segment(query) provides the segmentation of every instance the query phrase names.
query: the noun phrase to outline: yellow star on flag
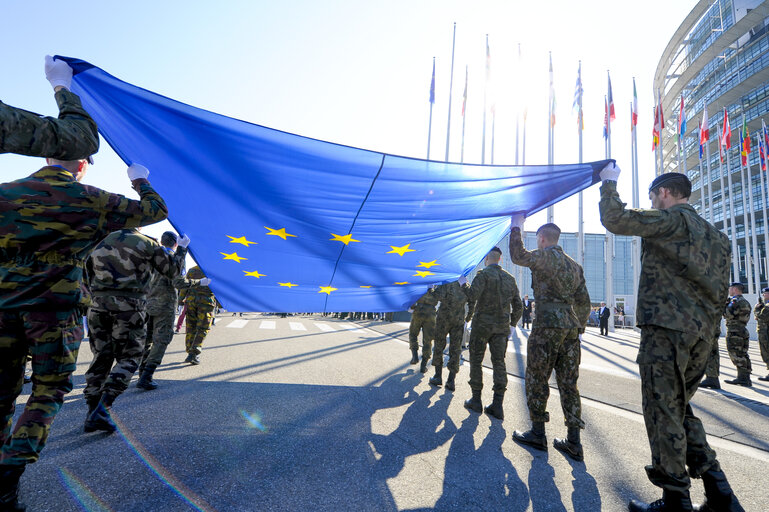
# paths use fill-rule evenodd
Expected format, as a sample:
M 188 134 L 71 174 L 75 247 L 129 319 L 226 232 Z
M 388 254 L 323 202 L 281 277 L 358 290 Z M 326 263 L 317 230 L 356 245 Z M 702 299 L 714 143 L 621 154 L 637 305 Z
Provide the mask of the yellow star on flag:
M 372 288 L 372 286 L 370 285 L 361 285 L 360 288 Z
M 408 282 L 396 282 L 393 284 L 398 285 L 406 285 L 410 283 Z
M 247 247 L 251 244 L 257 244 L 256 242 L 248 241 L 245 236 L 242 236 L 237 238 L 227 235 L 227 237 L 231 239 L 230 243 L 238 243 L 243 245 Z
M 219 253 L 225 256 L 224 260 L 233 260 L 239 263 L 240 263 L 240 260 L 245 260 L 248 258 L 238 256 L 236 252 L 229 254 L 222 252 Z
M 261 274 L 257 271 L 256 270 L 251 272 L 245 271 L 244 272 L 246 276 L 250 276 L 258 278 L 265 276 L 265 274 Z
M 410 243 L 403 246 L 402 247 L 390 246 L 392 250 L 387 252 L 387 254 L 393 253 L 397 254 L 401 256 L 408 252 L 415 252 L 415 250 L 408 248 L 410 247 Z
M 296 235 L 286 233 L 285 228 L 282 228 L 277 230 L 264 226 L 268 231 L 269 232 L 265 234 L 267 235 L 272 235 L 277 236 L 285 240 L 289 237 L 296 237 Z
M 412 276 L 418 276 L 423 278 L 428 276 L 431 275 L 435 275 L 433 272 L 429 271 L 416 271 L 416 273 Z
M 340 241 L 347 245 L 351 242 L 360 242 L 360 240 L 353 239 L 351 233 L 343 236 L 332 233 L 331 233 L 334 238 L 328 240 L 335 241 Z
M 416 266 L 418 267 L 430 268 L 433 266 L 439 266 L 441 265 L 435 262 L 438 260 L 433 260 L 429 262 L 422 262 L 420 261 L 419 265 Z
M 279 286 L 283 287 L 287 287 L 290 288 L 299 285 L 290 282 L 282 283 L 278 282 Z
M 329 295 L 334 291 L 336 291 L 339 289 L 329 286 L 320 286 L 320 291 L 317 293 L 325 293 Z

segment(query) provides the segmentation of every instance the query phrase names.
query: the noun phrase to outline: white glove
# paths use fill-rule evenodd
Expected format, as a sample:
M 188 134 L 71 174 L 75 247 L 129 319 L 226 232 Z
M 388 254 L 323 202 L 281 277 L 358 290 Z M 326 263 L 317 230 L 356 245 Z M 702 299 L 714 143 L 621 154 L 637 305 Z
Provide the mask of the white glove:
M 463 286 L 467 283 L 467 279 L 466 276 L 462 275 L 458 277 L 458 283 L 462 286 Z
M 519 228 L 522 232 L 523 230 L 523 226 L 525 219 L 525 214 L 515 214 L 511 216 L 511 228 Z
M 413 308 L 408 308 L 408 310 L 406 310 L 410 313 L 413 313 Z
M 182 238 L 178 239 L 177 243 L 179 247 L 186 248 L 189 244 L 191 240 L 190 239 L 186 234 Z
M 127 173 L 130 180 L 133 181 L 137 179 L 147 179 L 149 172 L 147 168 L 142 165 L 133 163 L 127 169 Z
M 611 162 L 600 171 L 599 175 L 602 181 L 617 181 L 621 171 L 619 167 L 615 163 Z
M 203 286 L 207 286 L 211 283 L 211 279 L 206 277 L 207 278 L 202 278 L 200 281 L 200 285 Z
M 73 73 L 72 69 L 64 60 L 55 60 L 50 55 L 46 55 L 45 60 L 45 74 L 46 78 L 50 83 L 53 88 L 60 86 L 70 89 Z

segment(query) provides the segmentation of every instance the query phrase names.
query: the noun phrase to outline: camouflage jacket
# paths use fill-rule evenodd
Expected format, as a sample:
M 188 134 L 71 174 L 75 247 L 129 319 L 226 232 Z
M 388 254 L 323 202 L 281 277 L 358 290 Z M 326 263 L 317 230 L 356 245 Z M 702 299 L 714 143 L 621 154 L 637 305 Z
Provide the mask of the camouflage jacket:
M 423 315 L 435 315 L 435 307 L 438 303 L 438 299 L 434 291 L 430 289 L 415 302 L 410 308 L 414 310 L 412 315 L 418 316 Z
M 0 153 L 15 153 L 28 156 L 47 157 L 68 161 L 81 159 L 98 152 L 99 140 L 96 123 L 82 107 L 79 97 L 66 89 L 62 89 L 54 94 L 60 111 L 59 118 L 44 117 L 0 102 Z
M 214 309 L 216 305 L 216 300 L 213 293 L 209 287 L 200 285 L 199 280 L 206 277 L 202 270 L 198 265 L 189 270 L 187 274 L 187 278 L 197 280 L 197 283 L 190 286 L 186 289 L 184 296 L 185 303 L 201 309 Z
M 59 166 L 45 167 L 26 178 L 3 184 L 0 188 L 0 310 L 25 309 L 65 310 L 74 308 L 84 300 L 82 288 L 84 263 L 94 246 L 110 232 L 126 227 L 144 226 L 164 220 L 167 216 L 167 206 L 146 180 L 137 181 L 140 200 L 134 200 L 77 182 L 69 171 Z
M 511 261 L 518 265 L 530 268 L 532 273 L 532 288 L 536 303 L 536 316 L 534 320 L 534 327 L 577 329 L 584 331 L 591 309 L 591 305 L 582 267 L 575 261 L 563 252 L 562 248 L 556 245 L 532 251 L 528 251 L 524 248 L 520 228 L 512 228 L 510 238 L 510 247 Z
M 497 263 L 487 266 L 476 274 L 471 285 L 466 291 L 471 311 L 474 311 L 473 320 L 473 327 L 479 322 L 491 326 L 499 331 L 508 330 L 510 325 L 515 325 L 521 317 L 522 311 L 522 304 L 517 286 L 514 277 L 503 269 Z
M 466 291 L 470 288 L 466 283 L 463 287 L 458 281 L 455 281 L 439 285 L 435 290 L 435 298 L 441 302 L 437 313 L 437 321 L 445 321 L 451 323 L 464 323 L 465 317 L 465 305 L 467 301 Z M 472 312 L 468 315 L 472 317 Z
M 616 191 L 616 182 L 606 181 L 601 188 L 600 212 L 602 224 L 613 234 L 642 236 L 642 260 L 636 311 L 638 326 L 653 325 L 711 339 L 720 328 L 720 319 L 727 299 L 731 258 L 729 241 L 726 236 L 704 220 L 689 204 L 679 204 L 664 210 L 625 209 Z
M 741 331 L 746 328 L 747 323 L 749 322 L 752 308 L 749 302 L 741 295 L 735 295 L 729 299 L 724 310 L 723 315 L 726 321 L 727 331 L 743 332 Z
M 175 253 L 169 252 L 153 239 L 144 235 L 133 229 L 124 229 L 112 233 L 99 243 L 92 253 L 87 263 L 90 290 L 93 296 L 93 308 L 110 311 L 122 311 L 136 309 L 137 303 L 144 307 L 151 278 L 154 271 L 172 280 L 180 275 L 187 250 L 182 248 Z M 123 299 L 138 299 L 142 302 L 130 300 Z
M 171 312 L 175 311 L 179 301 L 178 290 L 183 290 L 195 285 L 199 285 L 199 280 L 189 278 L 181 274 L 171 280 L 160 272 L 153 272 L 147 296 L 147 312 L 151 315 L 158 315 L 166 311 Z M 166 248 L 166 253 L 173 254 L 170 249 Z M 186 253 L 187 249 L 178 247 L 177 252 L 183 249 Z
M 754 309 L 754 315 L 758 325 L 758 328 L 765 327 L 769 326 L 769 307 L 764 303 L 762 299 L 759 300 Z

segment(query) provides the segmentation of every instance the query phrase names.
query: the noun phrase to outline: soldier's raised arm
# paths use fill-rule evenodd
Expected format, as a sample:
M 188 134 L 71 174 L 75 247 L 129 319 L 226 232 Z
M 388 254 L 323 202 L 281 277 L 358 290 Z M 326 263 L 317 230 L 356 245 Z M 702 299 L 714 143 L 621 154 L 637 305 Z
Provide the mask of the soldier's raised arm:
M 530 251 L 526 250 L 522 239 L 523 233 L 523 223 L 526 217 L 522 214 L 516 214 L 511 217 L 511 230 L 509 247 L 511 260 L 514 264 L 534 269 L 541 268 L 541 258 L 542 254 L 538 251 Z
M 124 228 L 140 227 L 156 223 L 166 219 L 168 215 L 168 210 L 164 201 L 160 196 L 151 186 L 148 180 L 149 170 L 139 164 L 132 164 L 127 168 L 127 173 L 134 189 L 140 195 L 140 200 L 133 200 L 119 194 L 108 193 L 102 191 L 100 195 L 100 210 L 104 213 L 100 223 L 109 232 Z

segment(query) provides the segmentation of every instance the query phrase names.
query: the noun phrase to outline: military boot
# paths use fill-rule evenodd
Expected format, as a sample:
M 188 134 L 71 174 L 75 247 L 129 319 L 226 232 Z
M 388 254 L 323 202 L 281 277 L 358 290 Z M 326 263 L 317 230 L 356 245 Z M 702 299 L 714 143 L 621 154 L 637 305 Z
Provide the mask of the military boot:
M 430 379 L 429 380 L 429 384 L 439 387 L 443 384 L 442 379 L 442 367 L 436 367 L 434 376 Z
M 717 389 L 721 389 L 720 383 L 718 377 L 707 377 L 700 383 L 699 387 L 702 388 Z
M 146 390 L 152 390 L 157 389 L 158 386 L 152 379 L 155 370 L 155 366 L 148 365 L 143 372 L 140 377 L 136 385 L 138 388 Z
M 108 393 L 103 393 L 95 409 L 89 415 L 85 423 L 84 428 L 84 432 L 91 432 L 99 430 L 110 433 L 115 431 L 117 427 L 111 418 L 109 410 L 116 396 Z
M 580 441 L 580 427 L 568 427 L 567 435 L 567 439 L 555 438 L 553 444 L 554 448 L 560 451 L 569 457 L 577 461 L 583 461 L 584 459 L 583 447 Z
M 19 480 L 25 469 L 25 465 L 15 466 L 0 465 L 0 511 L 17 512 L 26 510 L 26 506 L 19 501 L 18 493 L 19 491 Z
M 504 393 L 500 393 L 494 392 L 493 399 L 492 403 L 484 408 L 484 412 L 498 419 L 503 420 L 504 418 L 503 405 L 503 401 Z
M 693 512 L 694 510 L 690 499 L 688 490 L 683 492 L 663 489 L 663 498 L 652 503 L 648 504 L 635 500 L 631 500 L 628 507 L 629 512 Z
M 188 363 L 192 363 L 193 359 L 194 359 L 195 355 L 189 352 L 186 358 L 183 362 Z
M 455 378 L 456 372 L 454 372 L 450 370 L 449 373 L 447 380 L 445 384 L 445 389 L 452 391 L 455 391 Z
M 763 381 L 769 381 L 769 374 L 766 374 L 768 375 L 762 377 L 758 377 L 758 380 Z
M 547 440 L 545 432 L 544 422 L 534 422 L 533 420 L 531 429 L 525 432 L 521 432 L 516 430 L 513 433 L 513 440 L 525 445 L 527 445 L 540 450 L 547 451 L 548 449 Z
M 750 370 L 738 369 L 738 375 L 736 379 L 724 381 L 729 384 L 738 385 L 746 387 L 752 387 L 752 383 L 750 377 Z
M 428 358 L 426 357 L 422 357 L 420 368 L 420 372 L 422 373 L 426 373 L 427 372 Z
M 464 402 L 464 407 L 472 411 L 477 413 L 481 413 L 483 409 L 481 398 L 481 390 L 472 390 L 472 398 Z
M 702 476 L 706 498 L 702 505 L 694 507 L 694 511 L 705 512 L 744 512 L 744 508 L 740 504 L 737 498 L 734 494 L 722 470 L 711 470 L 706 471 Z
M 412 354 L 412 358 L 410 362 L 410 364 L 417 364 L 419 361 L 418 349 L 411 349 Z
M 92 430 L 87 430 L 88 426 L 88 420 L 94 411 L 97 407 L 99 403 L 100 397 L 94 397 L 86 398 L 86 403 L 88 407 L 84 428 L 84 432 L 89 432 Z

